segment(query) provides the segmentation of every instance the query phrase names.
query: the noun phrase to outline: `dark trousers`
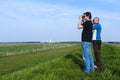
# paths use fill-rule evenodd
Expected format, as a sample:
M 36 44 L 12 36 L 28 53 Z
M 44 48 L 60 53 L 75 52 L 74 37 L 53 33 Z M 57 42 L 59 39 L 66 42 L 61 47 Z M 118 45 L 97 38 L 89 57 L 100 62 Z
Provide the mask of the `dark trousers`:
M 96 60 L 95 65 L 100 68 L 102 63 L 101 62 L 101 40 L 93 40 L 93 47 L 95 58 Z

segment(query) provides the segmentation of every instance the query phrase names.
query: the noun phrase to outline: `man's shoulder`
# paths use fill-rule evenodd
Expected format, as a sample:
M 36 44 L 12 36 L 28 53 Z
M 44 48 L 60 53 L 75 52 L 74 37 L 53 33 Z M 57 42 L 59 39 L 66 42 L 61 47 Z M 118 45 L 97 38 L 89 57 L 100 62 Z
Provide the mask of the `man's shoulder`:
M 101 26 L 101 24 L 99 23 L 95 25 L 102 27 Z
M 88 23 L 92 23 L 92 21 L 90 19 L 89 21 L 85 21 Z
M 95 24 L 94 26 L 99 27 L 101 27 L 101 24 L 97 23 L 99 24 Z
M 93 21 L 87 21 L 83 24 L 86 24 L 93 25 L 92 22 Z

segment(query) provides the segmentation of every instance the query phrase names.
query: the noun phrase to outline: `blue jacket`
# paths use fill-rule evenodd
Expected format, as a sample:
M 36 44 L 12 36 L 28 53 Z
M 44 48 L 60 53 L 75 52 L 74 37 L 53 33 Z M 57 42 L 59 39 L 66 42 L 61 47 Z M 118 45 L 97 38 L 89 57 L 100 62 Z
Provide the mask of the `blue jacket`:
M 93 36 L 92 40 L 101 40 L 101 34 L 102 28 L 100 24 L 98 23 L 99 24 L 94 24 L 93 27 Z

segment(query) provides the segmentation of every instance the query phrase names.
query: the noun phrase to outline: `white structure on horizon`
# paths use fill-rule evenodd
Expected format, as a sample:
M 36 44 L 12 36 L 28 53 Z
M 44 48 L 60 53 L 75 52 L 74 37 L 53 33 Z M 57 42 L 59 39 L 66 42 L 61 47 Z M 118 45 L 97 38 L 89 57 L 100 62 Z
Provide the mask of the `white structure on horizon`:
M 51 40 L 50 38 L 49 43 L 52 43 L 52 39 Z
M 54 43 L 54 42 L 50 37 L 50 39 L 45 42 L 49 43 Z
M 52 43 L 52 39 L 51 39 L 47 42 Z

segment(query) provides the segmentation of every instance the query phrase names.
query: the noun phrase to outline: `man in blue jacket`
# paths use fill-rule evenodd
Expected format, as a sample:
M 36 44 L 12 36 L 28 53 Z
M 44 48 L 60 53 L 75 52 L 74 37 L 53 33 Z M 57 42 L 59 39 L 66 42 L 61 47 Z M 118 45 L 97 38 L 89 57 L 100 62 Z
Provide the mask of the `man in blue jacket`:
M 96 61 L 95 64 L 95 68 L 101 68 L 101 30 L 102 30 L 101 26 L 99 22 L 99 18 L 97 17 L 96 16 L 93 20 L 93 45 L 94 53 Z

